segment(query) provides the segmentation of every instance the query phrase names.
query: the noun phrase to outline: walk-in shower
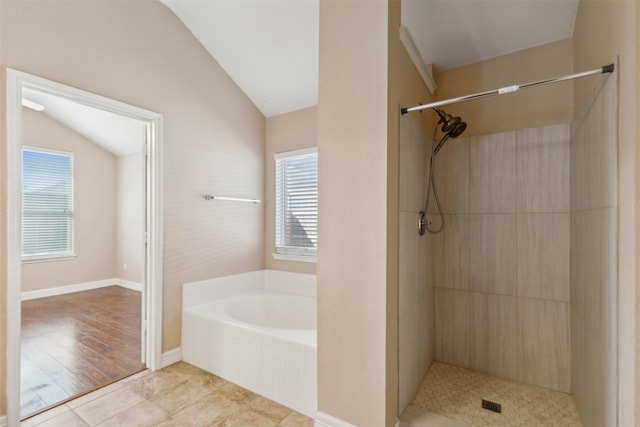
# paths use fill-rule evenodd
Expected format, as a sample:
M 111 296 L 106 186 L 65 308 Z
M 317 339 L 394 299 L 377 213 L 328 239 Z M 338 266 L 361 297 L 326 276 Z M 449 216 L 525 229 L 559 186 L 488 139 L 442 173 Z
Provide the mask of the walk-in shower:
M 544 82 L 559 81 L 591 75 L 594 80 L 579 89 L 585 100 L 574 101 L 574 91 L 566 83 L 551 97 L 522 97 L 513 101 L 451 107 L 451 98 L 402 111 L 434 110 L 425 117 L 400 116 L 400 159 L 398 327 L 399 404 L 401 421 L 411 422 L 438 415 L 472 426 L 521 425 L 615 426 L 619 398 L 616 394 L 618 354 L 616 324 L 619 297 L 617 277 L 618 211 L 617 187 L 618 167 L 618 80 L 616 74 L 597 80 L 596 75 L 613 71 L 613 65 Z M 461 75 L 454 71 L 441 75 L 441 94 L 451 93 Z M 416 234 L 417 215 L 428 217 L 423 230 L 443 228 L 439 234 Z M 446 225 L 441 228 L 432 192 L 436 188 Z M 514 87 L 487 93 L 512 94 Z M 460 101 L 478 99 L 478 94 L 456 98 Z M 492 71 L 493 64 L 478 65 Z M 424 128 L 424 118 L 434 121 Z M 543 117 L 525 116 L 539 112 Z
M 434 164 L 434 158 L 442 148 L 449 138 L 456 138 L 462 134 L 468 125 L 459 117 L 453 117 L 435 106 L 433 109 L 441 119 L 435 124 L 432 140 L 432 146 L 430 154 L 429 171 L 425 201 L 423 210 L 419 214 L 418 227 L 420 236 L 427 231 L 433 234 L 440 232 L 444 226 L 444 217 L 437 192 L 433 170 Z M 437 210 L 440 220 L 440 225 L 436 228 L 432 228 L 427 219 L 427 214 L 430 200 L 430 196 L 432 191 L 436 204 Z M 444 134 L 440 141 L 436 144 L 437 131 L 440 124 L 442 124 L 441 130 Z

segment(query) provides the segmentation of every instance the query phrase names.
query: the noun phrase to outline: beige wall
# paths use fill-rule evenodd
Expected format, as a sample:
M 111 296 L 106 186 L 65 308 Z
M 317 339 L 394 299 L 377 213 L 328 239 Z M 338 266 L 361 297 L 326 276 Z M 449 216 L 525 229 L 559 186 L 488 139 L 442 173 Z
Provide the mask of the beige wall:
M 418 268 L 419 259 L 400 259 L 401 206 L 400 201 L 400 108 L 433 100 L 399 41 L 400 2 L 321 2 L 320 59 L 320 95 L 318 111 L 318 136 L 320 179 L 320 226 L 318 276 L 319 322 L 326 327 L 319 329 L 318 343 L 319 359 L 319 410 L 356 425 L 392 426 L 398 414 L 398 388 L 411 389 L 411 380 L 399 385 L 398 370 L 398 325 L 399 284 L 411 285 L 398 276 Z M 416 120 L 423 126 L 434 121 L 430 115 L 422 114 L 406 120 Z M 405 360 L 404 370 L 419 369 L 420 360 Z M 410 341 L 409 323 L 399 332 Z M 382 27 L 389 33 L 385 38 L 380 32 Z
M 115 278 L 116 222 L 116 184 L 117 158 L 107 151 L 43 113 L 23 108 L 23 118 L 22 141 L 23 145 L 73 152 L 74 185 L 74 250 L 77 256 L 70 260 L 27 263 L 22 263 L 22 291 L 32 291 L 61 286 Z
M 163 117 L 164 219 L 163 352 L 180 346 L 181 286 L 186 282 L 264 268 L 264 218 L 262 206 L 204 201 L 203 194 L 213 194 L 263 198 L 265 118 L 169 9 L 155 1 L 122 2 L 104 1 L 80 2 L 38 2 L 2 1 L 0 17 L 0 65 L 17 69 L 161 113 Z M 6 301 L 6 251 L 2 246 L 0 300 Z M 0 413 L 4 412 L 5 369 L 0 380 Z M 6 182 L 6 148 L 2 148 L 0 163 L 4 175 L 0 181 Z M 5 243 L 7 226 L 3 216 L 1 239 Z M 6 147 L 6 130 L 3 125 L 2 147 Z M 0 202 L 6 212 L 6 190 Z M 5 325 L 6 313 L 3 309 L 1 324 Z
M 266 122 L 265 191 L 264 207 L 265 211 L 265 239 L 264 256 L 265 267 L 269 269 L 282 270 L 312 274 L 316 274 L 316 263 L 276 260 L 271 256 L 275 251 L 275 167 L 274 154 L 282 152 L 317 146 L 317 106 L 268 118 Z
M 436 73 L 435 77 L 438 87 L 436 94 L 438 100 L 442 100 L 496 89 L 515 84 L 520 84 L 569 74 L 573 71 L 571 39 L 565 39 L 560 41 L 520 51 L 472 64 Z M 464 135 L 470 136 L 570 122 L 573 114 L 572 83 L 568 82 L 522 90 L 516 93 L 490 97 L 442 107 L 448 113 L 462 117 L 469 124 Z
M 138 283 L 143 283 L 144 253 L 144 203 L 143 174 L 144 168 L 142 152 L 139 152 L 119 157 L 117 161 L 117 229 L 116 262 L 115 269 L 117 278 Z
M 594 0 L 580 0 L 573 36 L 574 67 L 576 71 L 598 67 L 613 62 L 618 56 L 619 60 L 617 71 L 618 85 L 617 168 L 617 217 L 618 223 L 617 246 L 617 298 L 618 320 L 617 324 L 618 338 L 617 350 L 618 362 L 617 368 L 619 381 L 617 394 L 618 398 L 617 419 L 618 425 L 634 425 L 634 409 L 640 401 L 640 382 L 634 383 L 634 378 L 640 378 L 640 373 L 634 357 L 634 348 L 639 339 L 633 322 L 638 312 L 635 304 L 637 292 L 637 254 L 635 250 L 638 239 L 637 235 L 638 213 L 636 206 L 638 191 L 637 183 L 638 177 L 637 148 L 639 144 L 637 115 L 638 75 L 638 40 L 634 38 L 638 31 L 638 5 L 636 1 Z M 602 78 L 588 78 L 574 81 L 574 107 L 576 112 L 583 110 L 586 104 L 593 96 L 594 90 L 602 83 Z
M 388 369 L 398 369 L 387 365 L 387 346 L 398 348 L 396 344 L 387 342 L 387 243 L 387 122 L 387 49 L 388 5 L 386 1 L 355 2 L 320 1 L 320 40 L 318 126 L 319 182 L 318 315 L 318 410 L 355 425 L 372 427 L 388 425 L 388 415 L 387 400 L 398 387 L 388 383 Z

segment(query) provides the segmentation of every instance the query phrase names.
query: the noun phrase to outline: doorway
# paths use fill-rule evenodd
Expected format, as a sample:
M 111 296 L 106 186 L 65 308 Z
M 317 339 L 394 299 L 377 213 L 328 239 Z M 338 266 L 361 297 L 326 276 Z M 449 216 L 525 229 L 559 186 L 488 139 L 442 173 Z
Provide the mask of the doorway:
M 143 203 L 140 240 L 141 248 L 140 288 L 141 294 L 140 303 L 140 361 L 151 370 L 161 369 L 162 234 L 161 186 L 161 137 L 162 115 L 22 72 L 7 69 L 7 105 L 8 213 L 7 217 L 8 225 L 8 325 L 7 344 L 8 348 L 7 371 L 7 417 L 10 425 L 17 425 L 20 418 L 20 397 L 21 329 L 24 269 L 22 252 L 23 244 L 22 222 L 23 214 L 22 176 L 23 154 L 23 122 L 26 117 L 22 108 L 25 93 L 42 95 L 43 99 L 49 97 L 71 104 L 78 108 L 91 109 L 98 114 L 112 115 L 116 120 L 139 123 L 141 175 L 144 185 L 140 184 Z M 133 266 L 120 263 L 118 268 L 126 270 Z M 68 255 L 76 256 L 72 248 Z M 78 228 L 72 224 L 70 230 Z M 99 288 L 98 284 L 89 282 Z

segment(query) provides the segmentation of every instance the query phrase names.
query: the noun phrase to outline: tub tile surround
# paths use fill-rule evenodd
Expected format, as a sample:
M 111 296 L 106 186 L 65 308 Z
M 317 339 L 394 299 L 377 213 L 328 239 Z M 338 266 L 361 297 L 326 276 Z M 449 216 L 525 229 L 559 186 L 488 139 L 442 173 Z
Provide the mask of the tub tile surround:
M 468 186 L 449 188 L 440 194 L 443 203 L 461 209 L 445 215 L 446 226 L 441 234 L 427 237 L 432 241 L 434 258 L 433 283 L 435 290 L 435 360 L 519 380 L 525 378 L 535 384 L 570 392 L 569 277 L 570 222 L 569 217 L 569 123 L 468 138 L 469 164 Z M 447 145 L 441 153 L 458 157 L 460 166 L 464 164 L 464 154 L 446 154 L 452 147 Z M 464 203 L 456 202 L 468 192 L 468 211 L 464 211 Z M 551 372 L 560 372 L 560 379 L 552 379 Z M 544 321 L 535 321 L 539 317 L 545 317 Z M 559 358 L 547 358 L 553 353 Z
M 252 272 L 187 284 L 183 288 L 182 354 L 183 360 L 313 418 L 317 407 L 317 365 L 316 332 L 309 330 L 279 330 L 234 322 L 215 312 L 215 304 L 238 294 L 265 290 L 315 299 L 315 275 L 267 270 L 259 270 Z
M 243 425 L 271 427 L 313 427 L 312 419 L 207 372 L 185 362 L 179 362 L 154 373 L 147 370 L 31 418 L 21 423 L 21 427 L 51 427 L 122 426 L 132 427 L 141 426 L 178 426 L 185 427 Z
M 410 114 L 401 117 L 400 166 L 399 256 L 402 261 L 399 267 L 399 401 L 401 409 L 408 405 L 417 392 L 421 382 L 433 360 L 433 314 L 434 298 L 431 273 L 434 263 L 432 252 L 432 239 L 418 234 L 418 213 L 423 209 L 426 171 L 429 161 L 424 159 L 430 146 L 430 138 L 420 124 Z

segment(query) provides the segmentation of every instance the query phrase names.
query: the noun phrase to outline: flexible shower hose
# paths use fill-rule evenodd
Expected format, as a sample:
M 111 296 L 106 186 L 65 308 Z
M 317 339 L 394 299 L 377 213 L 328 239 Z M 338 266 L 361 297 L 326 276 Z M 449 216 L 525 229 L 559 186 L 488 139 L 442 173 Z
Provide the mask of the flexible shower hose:
M 435 179 L 433 171 L 433 160 L 434 162 L 436 144 L 435 144 L 438 126 L 437 123 L 434 128 L 429 166 L 429 177 L 427 185 L 426 199 L 423 212 L 421 212 L 421 222 L 424 215 L 424 228 L 432 234 L 438 234 L 444 227 L 445 220 L 444 217 L 436 188 Z M 433 190 L 434 198 L 436 202 L 437 210 L 440 220 L 440 226 L 436 229 L 431 228 L 429 221 L 427 218 L 428 210 L 430 199 L 431 190 Z

